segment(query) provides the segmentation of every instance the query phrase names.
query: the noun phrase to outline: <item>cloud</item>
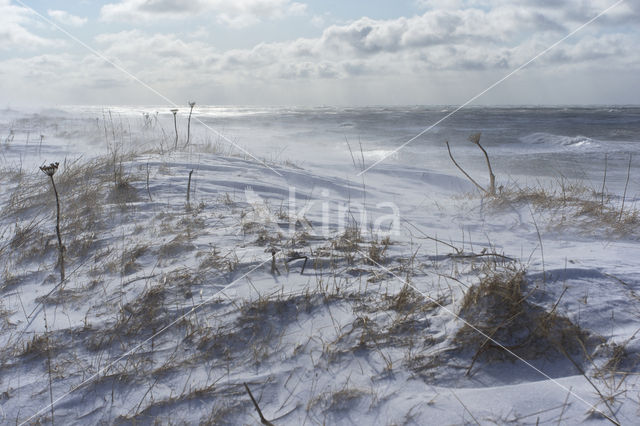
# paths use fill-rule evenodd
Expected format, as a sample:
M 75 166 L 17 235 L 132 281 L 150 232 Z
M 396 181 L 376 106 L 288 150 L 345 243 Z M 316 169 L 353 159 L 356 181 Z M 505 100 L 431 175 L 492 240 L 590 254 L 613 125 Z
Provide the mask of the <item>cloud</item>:
M 87 18 L 84 18 L 73 15 L 63 10 L 48 10 L 47 13 L 49 16 L 58 22 L 66 26 L 79 27 L 83 26 L 87 22 Z
M 375 77 L 425 76 L 435 72 L 493 72 L 504 73 L 524 63 L 559 39 L 568 31 L 557 19 L 554 10 L 545 14 L 536 9 L 523 9 L 506 4 L 492 9 L 428 10 L 421 15 L 383 20 L 361 18 L 346 24 L 329 26 L 317 38 L 300 38 L 284 42 L 260 43 L 249 49 L 233 49 L 221 52 L 194 38 L 172 34 L 146 34 L 139 30 L 100 35 L 95 39 L 109 57 L 117 58 L 123 65 L 142 72 L 153 81 L 161 81 L 167 69 L 182 73 L 189 73 L 190 78 L 202 81 L 250 81 L 265 84 L 275 80 L 349 79 Z M 637 43 L 637 35 L 616 35 L 609 32 L 590 32 L 564 43 L 549 55 L 538 60 L 530 68 L 556 67 L 565 64 L 575 68 L 593 66 L 598 60 L 607 59 L 609 67 L 624 66 L 637 60 L 640 56 L 633 48 Z M 162 10 L 178 6 L 173 2 L 165 2 Z M 190 7 L 201 7 L 201 3 L 193 3 Z
M 575 5 L 584 4 L 591 11 L 591 3 L 572 0 L 546 1 L 521 0 L 517 5 L 505 0 L 460 0 L 461 8 L 431 8 L 436 1 L 429 1 L 421 15 L 391 19 L 360 18 L 348 23 L 329 25 L 317 37 L 258 44 L 250 48 L 219 50 L 196 35 L 207 31 L 194 25 L 192 33 L 155 33 L 138 29 L 100 34 L 93 40 L 100 51 L 170 98 L 178 99 L 197 98 L 204 102 L 267 103 L 414 102 L 449 103 L 462 102 L 547 48 L 579 25 L 572 14 L 587 13 Z M 545 92 L 557 97 L 547 102 L 562 102 L 561 96 L 575 80 L 586 94 L 589 81 L 598 81 L 598 86 L 615 88 L 615 75 L 627 75 L 640 67 L 638 21 L 629 18 L 637 13 L 637 0 L 607 21 L 587 28 L 529 66 L 508 82 L 507 86 L 519 81 L 517 90 L 506 94 L 503 103 L 526 103 L 525 94 L 536 103 L 545 102 L 540 91 L 531 88 L 545 81 L 559 85 Z M 62 94 L 83 92 L 81 102 L 97 98 L 101 102 L 131 103 L 158 102 L 155 97 L 105 61 L 93 55 L 50 54 L 0 62 L 4 75 L 0 82 L 0 92 L 6 93 L 13 87 L 29 87 L 36 94 L 59 90 Z M 287 7 L 296 4 L 288 0 L 258 0 L 224 4 L 217 1 L 124 0 L 110 5 L 119 7 L 119 20 L 134 11 L 143 19 L 210 13 L 232 25 L 246 25 L 253 20 L 277 19 L 293 12 Z M 19 15 L 19 26 L 29 25 L 27 15 Z M 619 95 L 630 97 L 632 90 Z M 55 75 L 58 85 L 50 85 Z M 266 9 L 256 8 L 260 2 Z
M 509 0 L 413 0 L 417 7 L 428 10 L 455 10 L 468 9 L 491 10 L 510 6 L 548 16 L 552 16 L 566 25 L 575 23 L 582 24 L 613 5 L 616 0 L 520 0 L 516 2 Z M 640 0 L 626 0 L 611 9 L 594 24 L 597 26 L 636 22 L 640 16 Z
M 239 28 L 244 27 L 266 20 L 282 19 L 287 16 L 304 14 L 307 5 L 289 0 L 237 0 L 233 1 L 221 0 L 194 0 L 190 1 L 172 0 L 121 0 L 120 2 L 106 4 L 101 9 L 100 16 L 103 21 L 120 21 L 131 22 L 150 21 L 156 19 L 183 19 L 205 13 L 212 13 L 219 22 L 231 27 Z
M 0 0 L 0 50 L 7 50 L 15 48 L 26 49 L 34 49 L 42 47 L 47 47 L 59 44 L 59 40 L 48 39 L 37 35 L 28 28 L 33 23 L 28 9 L 21 7 L 12 5 L 9 0 Z
M 523 10 L 516 7 L 507 6 L 487 11 L 476 9 L 448 10 L 437 10 L 429 11 L 419 16 L 389 20 L 374 20 L 367 18 L 361 18 L 347 25 L 335 25 L 324 30 L 321 43 L 338 51 L 350 52 L 359 55 L 369 55 L 381 52 L 395 52 L 425 48 L 440 45 L 455 45 L 464 44 L 469 46 L 512 43 L 524 33 L 533 30 L 539 31 L 561 32 L 566 30 L 561 23 L 532 11 Z

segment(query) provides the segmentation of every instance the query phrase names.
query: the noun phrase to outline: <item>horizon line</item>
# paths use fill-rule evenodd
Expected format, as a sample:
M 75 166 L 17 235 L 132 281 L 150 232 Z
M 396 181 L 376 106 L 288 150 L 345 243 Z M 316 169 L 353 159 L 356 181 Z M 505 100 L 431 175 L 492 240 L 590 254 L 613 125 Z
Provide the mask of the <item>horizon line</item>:
M 228 103 L 213 104 L 203 103 L 195 105 L 194 112 L 198 107 L 203 108 L 381 108 L 456 108 L 462 104 L 417 104 L 413 103 L 401 104 L 287 104 L 236 104 Z M 0 111 L 16 111 L 22 108 L 73 108 L 81 107 L 104 108 L 108 107 L 151 108 L 175 108 L 176 105 L 147 103 L 134 104 L 130 103 L 97 103 L 93 104 L 87 103 L 35 104 L 13 105 L 9 104 L 0 109 Z M 467 106 L 466 109 L 479 108 L 600 108 L 605 107 L 628 108 L 640 107 L 640 103 L 633 104 L 625 103 L 579 103 L 557 104 L 552 103 L 546 104 L 534 103 L 512 104 L 496 104 L 476 104 Z M 185 102 L 184 108 L 189 110 L 189 104 Z

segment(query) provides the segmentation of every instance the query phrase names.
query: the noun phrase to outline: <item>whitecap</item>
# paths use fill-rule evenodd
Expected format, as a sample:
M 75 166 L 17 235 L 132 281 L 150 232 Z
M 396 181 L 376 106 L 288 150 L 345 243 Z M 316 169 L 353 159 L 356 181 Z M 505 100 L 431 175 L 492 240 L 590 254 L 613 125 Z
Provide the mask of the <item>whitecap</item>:
M 546 133 L 538 132 L 520 138 L 520 141 L 526 145 L 532 145 L 554 149 L 562 148 L 569 149 L 574 149 L 578 148 L 583 149 L 594 149 L 600 146 L 598 142 L 591 138 L 582 135 L 570 136 L 565 136 Z

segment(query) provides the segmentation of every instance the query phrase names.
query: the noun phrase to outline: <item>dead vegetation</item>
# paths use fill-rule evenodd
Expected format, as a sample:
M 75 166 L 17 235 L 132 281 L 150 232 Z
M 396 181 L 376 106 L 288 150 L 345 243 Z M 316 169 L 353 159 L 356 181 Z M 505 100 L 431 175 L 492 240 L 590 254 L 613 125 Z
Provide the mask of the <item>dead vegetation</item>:
M 141 267 L 140 263 L 138 262 L 139 258 L 146 254 L 149 249 L 149 244 L 142 244 L 138 243 L 134 247 L 125 249 L 121 256 L 121 260 L 120 264 L 122 269 L 122 274 L 129 275 L 139 270 Z
M 253 363 L 260 364 L 273 354 L 278 353 L 282 337 L 288 326 L 298 320 L 298 316 L 302 313 L 309 314 L 323 302 L 319 295 L 306 294 L 287 296 L 261 297 L 254 301 L 244 302 L 240 307 L 235 321 L 215 328 L 201 328 L 190 338 L 205 358 L 238 359 L 249 357 Z
M 466 374 L 470 374 L 476 361 L 493 362 L 516 361 L 514 355 L 525 360 L 546 359 L 563 359 L 568 356 L 584 364 L 592 352 L 605 339 L 579 327 L 567 318 L 556 312 L 556 305 L 547 309 L 528 302 L 529 292 L 542 290 L 528 286 L 525 277 L 525 271 L 515 265 L 510 265 L 505 268 L 492 268 L 485 270 L 484 275 L 478 284 L 470 288 L 466 293 L 458 315 L 466 322 L 455 335 L 454 342 L 458 350 L 471 354 L 472 360 Z
M 476 145 L 483 153 L 487 164 L 489 176 L 489 189 L 486 189 L 472 178 L 458 163 L 453 156 L 448 141 L 445 142 L 450 158 L 454 164 L 465 176 L 472 183 L 483 193 L 488 196 L 496 196 L 496 189 L 495 178 L 488 153 L 480 143 L 481 133 L 476 133 L 469 136 L 469 141 Z
M 322 413 L 330 413 L 333 415 L 338 415 L 345 410 L 352 409 L 356 406 L 361 399 L 372 396 L 369 390 L 360 389 L 352 387 L 346 387 L 335 391 L 327 391 L 317 396 L 308 403 L 307 410 L 318 411 Z
M 236 270 L 240 262 L 236 252 L 232 250 L 228 251 L 224 254 L 214 245 L 207 251 L 198 252 L 196 256 L 198 258 L 202 258 L 199 265 L 199 271 L 206 271 L 211 269 L 215 269 L 221 272 L 225 272 L 230 273 Z
M 640 211 L 632 206 L 622 210 L 619 201 L 609 195 L 605 195 L 590 188 L 580 182 L 561 179 L 555 186 L 545 187 L 541 185 L 534 187 L 517 187 L 503 188 L 499 195 L 491 200 L 491 204 L 496 208 L 503 209 L 508 207 L 529 205 L 536 212 L 548 212 L 548 227 L 552 229 L 573 229 L 583 234 L 611 234 L 628 237 L 637 236 L 640 231 Z
M 252 410 L 235 399 L 241 396 L 229 373 L 235 368 L 258 369 L 268 363 L 287 364 L 309 355 L 315 367 L 336 368 L 347 358 L 384 365 L 379 377 L 389 377 L 400 367 L 419 374 L 443 366 L 442 351 L 431 353 L 444 339 L 434 327 L 433 318 L 442 306 L 453 306 L 452 292 L 442 291 L 429 300 L 411 284 L 413 276 L 420 282 L 428 281 L 415 251 L 408 257 L 397 257 L 390 238 L 364 237 L 360 224 L 352 220 L 340 234 L 322 240 L 300 229 L 287 241 L 273 223 L 265 224 L 241 214 L 234 230 L 252 240 L 242 242 L 244 248 L 281 246 L 283 255 L 296 256 L 306 252 L 311 260 L 309 270 L 301 279 L 309 279 L 307 291 L 289 294 L 283 290 L 265 295 L 248 280 L 258 297 L 234 297 L 231 302 L 207 301 L 202 310 L 184 317 L 166 338 L 151 339 L 145 350 L 127 357 L 125 366 L 109 370 L 100 380 L 99 385 L 143 386 L 149 377 L 174 377 L 204 364 L 220 376 L 224 370 L 231 389 L 217 386 L 215 380 L 184 389 L 182 393 L 153 398 L 153 383 L 149 385 L 150 399 L 142 398 L 136 409 L 117 418 L 117 422 L 148 422 L 193 401 L 217 408 L 201 421 L 215 423 Z M 125 210 L 139 198 L 120 161 L 107 164 L 86 167 L 72 163 L 60 176 L 61 194 L 67 206 L 62 226 L 72 261 L 91 259 L 96 278 L 92 283 L 58 291 L 40 303 L 61 306 L 101 292 L 110 303 L 96 308 L 104 318 L 94 326 L 85 317 L 85 327 L 78 334 L 97 365 L 152 336 L 178 316 L 196 307 L 198 294 L 211 289 L 213 270 L 229 275 L 243 268 L 235 246 L 221 251 L 215 244 L 205 248 L 195 240 L 208 233 L 204 202 L 186 213 L 164 210 L 154 216 L 167 231 L 161 245 L 123 236 L 121 245 L 98 246 L 112 207 Z M 591 365 L 589 356 L 604 339 L 578 327 L 551 307 L 537 306 L 528 301 L 529 286 L 524 270 L 514 264 L 486 262 L 480 282 L 466 291 L 458 314 L 468 323 L 453 331 L 453 351 L 466 356 L 469 374 L 481 368 L 480 364 L 513 362 L 510 351 L 527 360 L 571 357 L 585 370 Z M 628 209 L 615 221 L 616 210 L 607 204 L 583 201 L 594 194 L 568 186 L 557 193 L 504 189 L 490 200 L 497 209 L 507 204 L 529 204 L 538 209 L 578 210 L 578 216 L 635 226 L 638 212 Z M 7 246 L 21 254 L 18 264 L 50 257 L 56 252 L 51 233 L 42 227 L 43 219 L 16 223 Z M 306 410 L 324 414 L 345 411 L 374 395 L 355 384 L 336 389 L 324 390 L 309 400 Z M 476 273 L 485 255 L 498 257 L 497 253 L 468 254 L 461 251 L 432 260 L 450 266 L 454 281 L 463 271 Z M 34 188 L 37 198 L 18 191 L 7 211 L 15 217 L 49 206 L 52 201 Z M 637 357 L 623 345 L 611 345 L 603 373 L 637 365 Z M 34 334 L 22 354 L 42 358 L 48 347 L 43 334 Z M 316 318 L 330 319 L 323 332 L 300 335 L 301 323 Z M 149 255 L 158 261 L 155 266 L 174 268 L 169 271 L 136 277 Z M 218 200 L 234 215 L 237 202 L 227 194 Z M 21 281 L 5 268 L 3 286 Z M 396 272 L 407 279 L 403 286 L 390 286 Z M 157 349 L 163 341 L 183 356 Z M 193 254 L 196 266 L 175 265 Z M 108 287 L 111 273 L 121 280 L 117 286 Z M 288 219 L 281 207 L 278 219 Z M 146 222 L 134 228 L 141 232 Z
M 617 236 L 637 236 L 640 229 L 640 210 L 633 206 L 625 208 L 627 191 L 631 173 L 632 155 L 629 156 L 626 181 L 623 197 L 613 197 L 606 192 L 607 169 L 605 156 L 604 178 L 601 189 L 592 188 L 579 181 L 571 181 L 562 176 L 556 180 L 555 184 L 547 186 L 542 185 L 522 187 L 516 184 L 507 184 L 496 187 L 495 178 L 488 153 L 480 143 L 481 133 L 475 133 L 468 140 L 480 148 L 485 158 L 489 174 L 489 188 L 485 188 L 470 176 L 454 158 L 448 142 L 446 144 L 450 158 L 454 164 L 464 175 L 488 200 L 494 208 L 516 207 L 526 205 L 531 206 L 534 210 L 548 212 L 550 220 L 548 226 L 553 229 L 571 229 L 587 234 L 602 233 L 606 235 L 613 234 Z

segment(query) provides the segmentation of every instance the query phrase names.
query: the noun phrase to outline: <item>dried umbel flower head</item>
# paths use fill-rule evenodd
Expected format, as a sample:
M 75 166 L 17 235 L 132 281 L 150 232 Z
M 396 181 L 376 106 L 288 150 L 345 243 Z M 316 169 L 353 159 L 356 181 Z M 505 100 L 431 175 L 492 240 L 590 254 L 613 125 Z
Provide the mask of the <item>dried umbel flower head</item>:
M 46 166 L 41 166 L 40 169 L 42 171 L 47 175 L 51 177 L 55 174 L 58 169 L 59 163 L 60 162 L 56 162 L 54 163 L 50 163 L 50 165 Z
M 170 111 L 175 115 L 177 114 L 178 110 L 179 109 L 171 109 Z
M 196 104 L 196 102 L 194 101 L 189 101 L 188 103 L 191 108 L 193 108 Z
M 481 137 L 481 133 L 476 133 L 469 136 L 469 141 L 477 145 L 479 145 L 479 142 Z

